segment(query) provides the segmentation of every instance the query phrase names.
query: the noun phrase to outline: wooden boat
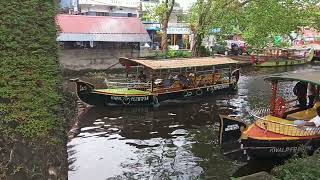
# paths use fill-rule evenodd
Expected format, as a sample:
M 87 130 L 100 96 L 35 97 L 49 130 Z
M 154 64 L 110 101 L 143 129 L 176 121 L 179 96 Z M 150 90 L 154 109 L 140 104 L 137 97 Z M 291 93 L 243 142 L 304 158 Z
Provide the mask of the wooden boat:
M 120 58 L 119 61 L 125 68 L 127 78 L 125 78 L 121 81 L 115 81 L 108 79 L 106 82 L 106 88 L 102 89 L 96 89 L 93 84 L 77 79 L 70 80 L 76 83 L 78 97 L 84 102 L 88 104 L 97 106 L 118 105 L 123 105 L 127 106 L 132 105 L 157 105 L 162 101 L 173 99 L 182 99 L 192 97 L 196 97 L 215 93 L 217 91 L 228 89 L 235 89 L 239 78 L 239 69 L 236 69 L 236 65 L 237 61 L 232 60 L 228 58 L 223 58 L 192 58 L 168 60 L 155 60 Z M 145 74 L 145 82 L 141 82 L 136 78 L 142 70 Z
M 262 50 L 264 51 L 259 50 L 255 50 L 255 51 L 252 56 L 251 54 L 250 60 L 251 64 L 256 67 L 272 67 L 285 66 L 300 65 L 308 63 L 312 61 L 314 54 L 314 50 L 312 49 L 269 49 L 267 50 Z
M 250 119 L 241 119 L 224 115 L 220 115 L 221 122 L 220 131 L 220 145 L 225 148 L 235 144 L 238 145 L 237 148 L 225 150 L 225 154 L 241 151 L 248 159 L 252 159 L 281 157 L 285 158 L 297 153 L 304 151 L 309 153 L 313 152 L 320 147 L 320 127 L 316 127 L 306 126 L 302 127 L 295 125 L 294 120 L 309 120 L 316 116 L 316 108 L 320 106 L 320 102 L 316 102 L 312 108 L 306 109 L 297 108 L 294 104 L 297 100 L 284 100 L 281 96 L 277 97 L 277 91 L 280 83 L 300 81 L 313 84 L 320 87 L 320 71 L 314 72 L 299 74 L 291 74 L 280 76 L 272 76 L 265 79 L 272 82 L 272 94 L 270 106 L 269 108 L 262 108 L 250 111 Z M 253 122 L 251 124 L 243 123 L 249 121 Z

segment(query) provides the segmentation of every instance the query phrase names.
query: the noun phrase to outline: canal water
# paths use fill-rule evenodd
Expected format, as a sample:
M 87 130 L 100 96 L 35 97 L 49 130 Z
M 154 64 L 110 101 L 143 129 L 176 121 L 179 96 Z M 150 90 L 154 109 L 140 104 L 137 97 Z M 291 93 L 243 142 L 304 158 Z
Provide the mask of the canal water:
M 268 105 L 271 91 L 270 85 L 262 80 L 267 75 L 294 71 L 301 72 L 310 71 L 314 69 L 320 69 L 319 66 L 304 65 L 306 66 L 261 69 L 249 68 L 242 68 L 242 74 L 238 86 L 238 91 L 234 93 L 223 92 L 215 96 L 196 98 L 180 101 L 171 101 L 161 104 L 159 108 L 139 107 L 126 108 L 122 107 L 91 108 L 79 121 L 80 133 L 68 142 L 69 180 L 81 180 L 92 179 L 96 180 L 113 179 L 227 179 L 264 170 L 270 170 L 274 162 L 254 162 L 248 163 L 233 159 L 222 155 L 219 145 L 219 114 L 232 114 L 244 117 L 249 109 Z M 291 94 L 284 89 L 284 93 Z

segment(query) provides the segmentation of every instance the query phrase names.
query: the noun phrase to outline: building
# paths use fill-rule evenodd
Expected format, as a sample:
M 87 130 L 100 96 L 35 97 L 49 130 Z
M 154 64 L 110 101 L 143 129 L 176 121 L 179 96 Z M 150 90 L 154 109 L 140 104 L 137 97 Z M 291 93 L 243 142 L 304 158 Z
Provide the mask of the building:
M 168 35 L 169 46 L 178 46 L 179 49 L 186 49 L 190 48 L 190 39 L 191 31 L 189 27 L 189 24 L 185 23 L 168 23 L 167 33 Z M 148 22 L 143 22 L 145 27 L 145 28 L 149 34 L 152 42 L 160 44 L 159 43 L 161 42 L 161 38 L 159 32 L 161 32 L 160 25 L 160 23 Z
M 139 14 L 140 0 L 78 0 L 78 5 L 80 12 L 82 15 L 103 16 L 109 16 L 128 17 L 138 17 Z
M 60 11 L 65 13 L 66 14 L 77 14 L 79 12 L 78 9 L 78 0 L 59 0 Z
M 60 62 L 65 68 L 74 69 L 92 68 L 97 69 L 103 69 L 118 62 L 118 58 L 122 56 L 133 57 L 139 57 L 140 49 L 140 43 L 144 44 L 145 42 L 149 42 L 150 38 L 142 23 L 138 18 L 130 17 L 93 16 L 71 15 L 59 14 L 56 18 L 56 22 L 60 29 L 60 33 L 57 38 L 62 48 L 60 56 Z
M 191 32 L 188 24 L 187 23 L 179 22 L 179 17 L 183 15 L 183 8 L 177 5 L 174 7 L 169 20 L 167 32 L 168 36 L 169 46 L 171 46 L 175 47 L 175 49 L 179 48 L 180 49 L 186 49 L 190 47 L 190 43 L 189 41 Z M 145 27 L 149 34 L 153 43 L 160 45 L 161 39 L 160 35 L 161 31 L 160 24 L 159 22 L 154 22 L 155 20 L 149 20 L 149 21 L 145 19 L 144 23 Z M 161 0 L 142 0 L 141 9 L 141 16 L 142 18 L 143 14 L 150 13 L 149 10 L 154 8 L 158 6 Z

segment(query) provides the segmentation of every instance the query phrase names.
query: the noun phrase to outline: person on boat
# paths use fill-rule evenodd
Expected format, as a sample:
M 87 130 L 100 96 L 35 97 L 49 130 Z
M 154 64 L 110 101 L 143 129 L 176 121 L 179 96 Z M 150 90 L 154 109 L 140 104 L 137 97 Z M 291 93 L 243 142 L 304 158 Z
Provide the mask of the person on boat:
M 317 115 L 313 118 L 311 120 L 302 122 L 301 124 L 300 120 L 298 126 L 302 127 L 303 126 L 312 126 L 319 127 L 320 125 L 320 106 L 316 108 Z
M 140 81 L 141 82 L 146 82 L 146 76 L 143 71 L 140 71 L 140 73 L 138 77 L 138 78 Z
M 314 84 L 308 83 L 308 87 L 307 94 L 309 100 L 308 107 L 309 108 L 311 108 L 313 106 L 316 94 L 316 88 Z
M 295 86 L 293 90 L 294 94 L 296 95 L 299 103 L 299 107 L 302 108 L 306 108 L 307 106 L 307 90 L 308 84 L 304 82 L 299 81 Z

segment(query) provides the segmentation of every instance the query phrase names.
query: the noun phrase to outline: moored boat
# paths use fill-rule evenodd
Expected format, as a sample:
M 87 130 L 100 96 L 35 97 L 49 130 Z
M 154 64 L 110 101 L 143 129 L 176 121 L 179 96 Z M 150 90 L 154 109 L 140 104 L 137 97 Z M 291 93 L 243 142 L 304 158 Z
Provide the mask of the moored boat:
M 159 105 L 160 102 L 171 99 L 181 99 L 206 95 L 213 94 L 218 91 L 229 89 L 235 89 L 240 75 L 239 69 L 236 68 L 237 61 L 227 58 L 218 57 L 216 58 L 192 58 L 168 60 L 154 60 L 140 59 L 120 58 L 119 61 L 125 68 L 126 77 L 120 81 L 114 81 L 110 79 L 106 79 L 106 88 L 96 89 L 93 84 L 77 79 L 70 80 L 76 83 L 76 90 L 79 98 L 84 102 L 88 104 L 97 106 L 120 105 L 130 106 L 133 105 Z
M 251 64 L 256 67 L 274 67 L 283 66 L 302 65 L 311 62 L 313 58 L 314 54 L 314 50 L 312 49 L 297 49 L 289 48 L 287 49 L 277 49 L 257 50 L 256 49 L 252 56 L 251 54 L 250 60 Z
M 231 153 L 237 151 L 241 151 L 248 159 L 275 158 L 284 158 L 289 157 L 297 153 L 305 152 L 312 153 L 320 147 L 320 127 L 312 126 L 303 126 L 296 124 L 296 121 L 308 122 L 317 115 L 316 109 L 320 107 L 319 97 L 320 77 L 320 71 L 312 72 L 300 74 L 290 74 L 279 76 L 272 76 L 265 79 L 271 82 L 272 86 L 272 94 L 270 107 L 262 108 L 250 111 L 250 118 L 246 119 L 236 118 L 224 115 L 220 115 L 221 122 L 220 131 L 220 143 L 222 147 L 230 147 L 230 144 L 234 144 L 238 145 L 235 149 L 225 149 L 225 153 Z M 303 108 L 295 105 L 297 99 L 289 100 L 284 100 L 284 98 L 278 95 L 278 87 L 286 87 L 279 84 L 285 83 L 299 82 L 308 83 L 318 87 L 316 94 L 317 100 L 311 108 Z M 250 121 L 252 123 L 244 123 Z

